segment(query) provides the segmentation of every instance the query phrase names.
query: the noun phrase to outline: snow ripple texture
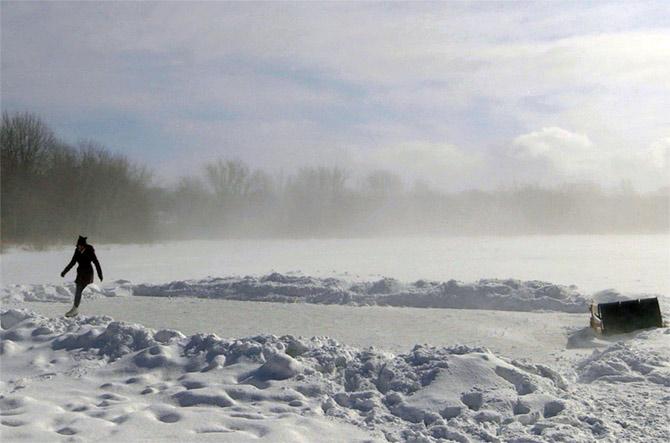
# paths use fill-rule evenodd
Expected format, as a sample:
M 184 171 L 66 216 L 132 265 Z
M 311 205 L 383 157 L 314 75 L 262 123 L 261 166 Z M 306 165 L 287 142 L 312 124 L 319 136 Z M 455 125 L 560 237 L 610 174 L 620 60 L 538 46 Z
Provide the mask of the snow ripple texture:
M 368 441 L 526 441 L 615 441 L 622 427 L 596 407 L 573 394 L 569 381 L 551 367 L 509 360 L 480 347 L 456 346 L 439 348 L 416 346 L 405 354 L 393 355 L 376 350 L 350 347 L 324 337 L 305 338 L 269 335 L 225 340 L 212 334 L 185 335 L 175 330 L 155 330 L 101 316 L 50 319 L 26 310 L 1 310 L 3 375 L 0 400 L 8 433 L 32 424 L 36 427 L 32 436 L 39 440 L 54 434 L 103 437 L 113 431 L 116 438 L 123 438 L 125 425 L 136 439 L 185 432 L 184 439 L 196 433 L 221 432 L 241 437 L 250 433 L 276 441 L 287 436 L 275 434 L 295 422 L 314 433 L 303 441 L 327 441 L 324 424 L 338 423 L 348 428 L 338 428 L 336 440 L 356 441 L 354 430 L 365 432 Z M 668 386 L 668 358 L 633 344 L 615 344 L 578 364 L 579 384 L 629 383 L 631 371 L 641 380 Z M 667 330 L 648 331 L 649 338 L 668 337 Z M 54 392 L 50 401 L 35 399 L 44 394 L 46 386 Z M 66 389 L 71 377 L 77 377 L 76 389 Z M 53 425 L 45 422 L 50 414 L 59 419 Z M 44 383 L 32 391 L 29 383 Z M 165 428 L 176 422 L 183 423 L 177 428 Z
M 233 277 L 175 281 L 163 284 L 133 284 L 122 279 L 106 286 L 90 285 L 84 296 L 96 298 L 132 295 L 137 296 L 168 297 L 197 297 L 201 298 L 277 302 L 299 302 L 323 304 L 371 305 L 405 307 L 477 309 L 488 309 L 514 311 L 554 311 L 574 313 L 587 311 L 591 298 L 579 293 L 574 286 L 565 286 L 539 281 L 523 281 L 511 279 L 485 279 L 472 283 L 464 283 L 453 280 L 442 282 L 422 280 L 411 283 L 403 283 L 391 278 L 386 278 L 370 282 L 353 282 L 332 278 L 317 278 L 274 273 L 263 277 Z M 71 301 L 74 284 L 61 285 L 15 285 L 4 287 L 0 297 L 4 301 Z

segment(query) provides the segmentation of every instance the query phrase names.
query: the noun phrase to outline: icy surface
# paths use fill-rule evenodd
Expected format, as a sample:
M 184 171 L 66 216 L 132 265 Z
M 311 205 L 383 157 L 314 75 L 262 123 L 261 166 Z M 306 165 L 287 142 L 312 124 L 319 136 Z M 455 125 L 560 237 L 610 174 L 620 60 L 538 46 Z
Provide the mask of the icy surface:
M 581 294 L 574 288 L 539 281 L 499 280 L 488 279 L 472 283 L 464 283 L 453 280 L 442 282 L 420 280 L 413 283 L 403 283 L 391 278 L 385 278 L 370 282 L 353 282 L 332 278 L 318 278 L 274 273 L 263 277 L 235 277 L 177 281 L 164 284 L 144 284 L 134 285 L 124 280 L 105 285 L 91 285 L 87 290 L 87 297 L 143 296 L 160 297 L 193 297 L 215 299 L 279 302 L 302 302 L 320 304 L 376 305 L 383 306 L 509 310 L 514 311 L 540 311 L 585 312 L 591 299 Z M 71 301 L 74 288 L 73 284 L 59 285 L 41 284 L 37 285 L 10 285 L 2 288 L 1 301 Z

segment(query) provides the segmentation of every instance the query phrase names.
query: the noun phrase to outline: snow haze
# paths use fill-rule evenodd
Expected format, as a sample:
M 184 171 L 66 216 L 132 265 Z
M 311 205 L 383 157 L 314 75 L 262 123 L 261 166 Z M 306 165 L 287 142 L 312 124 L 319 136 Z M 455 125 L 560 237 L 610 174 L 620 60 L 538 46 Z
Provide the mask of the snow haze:
M 121 279 L 136 283 L 164 283 L 168 281 L 232 276 L 267 275 L 275 272 L 324 278 L 334 277 L 357 281 L 375 281 L 387 276 L 407 283 L 423 279 L 441 281 L 456 280 L 472 282 L 483 278 L 541 280 L 568 286 L 574 285 L 587 294 L 611 288 L 625 292 L 670 294 L 670 237 L 666 235 L 543 236 L 343 239 L 186 241 L 145 245 L 95 245 L 109 281 Z M 42 251 L 14 250 L 1 255 L 2 284 L 42 284 L 63 282 L 59 274 L 71 256 L 72 246 Z

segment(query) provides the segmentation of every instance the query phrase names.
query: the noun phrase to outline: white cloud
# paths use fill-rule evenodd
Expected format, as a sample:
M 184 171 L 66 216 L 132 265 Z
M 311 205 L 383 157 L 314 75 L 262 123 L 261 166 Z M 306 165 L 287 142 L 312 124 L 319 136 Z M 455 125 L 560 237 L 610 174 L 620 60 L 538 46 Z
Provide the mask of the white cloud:
M 513 141 L 508 151 L 509 155 L 518 162 L 516 177 L 528 181 L 546 184 L 554 184 L 566 181 L 590 181 L 616 187 L 623 179 L 636 184 L 641 190 L 651 190 L 660 185 L 670 185 L 668 170 L 670 154 L 670 136 L 651 143 L 647 148 L 630 147 L 626 149 L 608 149 L 593 142 L 587 135 L 575 133 L 558 127 L 547 127 L 540 130 L 518 136 Z
M 666 137 L 652 143 L 647 151 L 643 155 L 644 159 L 652 166 L 668 174 L 670 167 L 670 137 Z
M 512 144 L 511 155 L 522 161 L 535 160 L 544 161 L 548 163 L 559 173 L 568 178 L 579 178 L 591 175 L 596 170 L 601 167 L 604 159 L 587 136 L 582 134 L 577 134 L 558 127 L 549 127 L 530 133 L 521 135 L 514 139 Z
M 658 172 L 668 127 L 667 104 L 670 100 L 670 39 L 663 4 L 592 3 L 549 4 L 501 3 L 492 7 L 485 3 L 180 3 L 48 3 L 39 5 L 3 2 L 2 27 L 2 100 L 56 119 L 88 114 L 102 108 L 148 122 L 163 131 L 170 140 L 184 140 L 184 154 L 161 162 L 173 162 L 170 170 L 179 170 L 184 158 L 203 158 L 218 152 L 248 159 L 258 165 L 336 160 L 344 146 L 349 146 L 353 163 L 373 152 L 385 152 L 367 159 L 418 171 L 425 167 L 425 175 L 459 177 L 443 181 L 453 186 L 486 184 L 493 169 L 497 177 L 530 176 L 555 180 L 587 177 L 611 181 L 626 176 L 640 182 L 663 181 Z M 184 111 L 213 109 L 239 114 L 237 121 L 213 121 Z M 498 162 L 508 151 L 491 152 L 491 146 L 505 147 L 516 133 L 510 165 Z

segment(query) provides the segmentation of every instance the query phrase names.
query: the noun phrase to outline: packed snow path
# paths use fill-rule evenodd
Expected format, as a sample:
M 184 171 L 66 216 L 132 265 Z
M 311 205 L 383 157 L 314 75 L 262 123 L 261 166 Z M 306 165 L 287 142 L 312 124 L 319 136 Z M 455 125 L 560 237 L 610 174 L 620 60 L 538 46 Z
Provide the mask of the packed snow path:
M 486 346 L 504 355 L 516 358 L 526 358 L 541 362 L 553 360 L 565 349 L 569 331 L 584 328 L 589 317 L 585 314 L 551 313 L 531 313 L 484 310 L 468 310 L 326 305 L 253 302 L 184 298 L 159 299 L 151 297 L 125 297 L 85 299 L 80 310 L 83 315 L 109 315 L 116 319 L 136 323 L 159 329 L 168 327 L 185 333 L 212 332 L 222 337 L 252 336 L 262 334 L 306 336 L 329 336 L 343 343 L 359 347 L 373 346 L 396 353 L 405 352 L 416 344 L 426 343 L 437 346 L 447 346 L 460 343 L 472 346 Z M 70 305 L 65 303 L 28 302 L 5 305 L 23 307 L 50 317 L 61 317 Z

